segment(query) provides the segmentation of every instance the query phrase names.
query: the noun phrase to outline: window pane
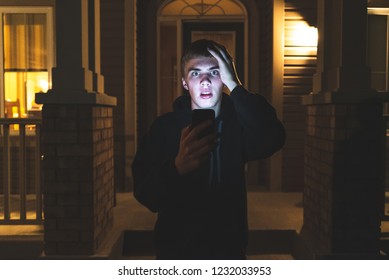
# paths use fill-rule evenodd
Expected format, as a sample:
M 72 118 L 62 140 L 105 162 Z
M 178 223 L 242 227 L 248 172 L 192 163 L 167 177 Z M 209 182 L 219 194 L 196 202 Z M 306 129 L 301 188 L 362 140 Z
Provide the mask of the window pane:
M 42 92 L 47 92 L 48 88 L 48 73 L 47 71 L 45 72 L 27 72 L 26 87 L 26 106 L 28 114 L 31 114 L 31 111 L 41 110 L 42 105 L 38 104 L 35 103 L 35 93 Z
M 6 117 L 32 117 L 37 115 L 33 113 L 41 110 L 41 107 L 35 103 L 35 93 L 40 92 L 46 92 L 48 89 L 48 66 L 46 14 L 4 14 L 3 19 L 4 68 L 4 83 L 5 113 Z
M 6 99 L 5 106 L 6 104 L 5 112 L 7 117 L 29 117 L 29 114 L 34 114 L 33 110 L 34 111 L 41 110 L 41 105 L 35 104 L 35 93 L 40 92 L 46 92 L 48 89 L 48 72 L 6 72 L 4 82 L 6 96 L 5 101 Z M 9 103 L 12 103 L 12 110 Z
M 4 74 L 5 104 L 5 115 L 9 118 L 13 118 L 22 117 L 22 113 L 21 111 L 23 104 L 25 92 L 24 73 L 14 72 L 7 72 Z

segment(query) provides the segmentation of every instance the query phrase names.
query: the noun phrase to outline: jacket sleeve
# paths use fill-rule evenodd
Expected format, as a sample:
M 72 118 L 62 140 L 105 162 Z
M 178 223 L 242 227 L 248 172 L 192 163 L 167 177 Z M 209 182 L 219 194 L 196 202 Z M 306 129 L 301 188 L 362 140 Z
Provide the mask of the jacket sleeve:
M 231 93 L 231 98 L 234 104 L 238 119 L 243 127 L 246 137 L 245 141 L 246 147 L 246 160 L 252 160 L 263 159 L 268 157 L 283 147 L 285 141 L 286 135 L 284 127 L 280 120 L 277 117 L 275 109 L 271 105 L 262 95 L 251 93 L 241 86 L 237 86 Z
M 139 146 L 134 160 L 132 166 L 134 186 L 134 195 L 137 200 L 153 212 L 158 212 L 163 199 L 175 187 L 180 177 L 174 165 L 174 158 L 164 154 L 164 150 L 161 146 L 163 142 L 162 139 L 162 135 L 159 133 L 158 122 L 153 124 L 149 132 L 142 141 Z

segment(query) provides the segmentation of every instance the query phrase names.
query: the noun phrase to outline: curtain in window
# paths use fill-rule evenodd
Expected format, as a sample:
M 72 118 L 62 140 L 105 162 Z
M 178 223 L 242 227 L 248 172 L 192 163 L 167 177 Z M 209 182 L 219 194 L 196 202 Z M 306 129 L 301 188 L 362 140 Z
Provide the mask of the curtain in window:
M 48 84 L 47 35 L 47 31 L 46 14 L 37 14 L 10 13 L 3 15 L 3 32 L 4 62 L 4 85 L 5 113 L 7 117 L 27 117 L 35 111 L 40 110 L 41 106 L 35 103 L 35 93 L 47 91 Z M 9 104 L 15 104 L 12 109 Z
M 4 61 L 5 71 L 18 71 L 22 70 L 27 71 L 43 71 L 47 70 L 46 21 L 46 14 L 4 14 Z

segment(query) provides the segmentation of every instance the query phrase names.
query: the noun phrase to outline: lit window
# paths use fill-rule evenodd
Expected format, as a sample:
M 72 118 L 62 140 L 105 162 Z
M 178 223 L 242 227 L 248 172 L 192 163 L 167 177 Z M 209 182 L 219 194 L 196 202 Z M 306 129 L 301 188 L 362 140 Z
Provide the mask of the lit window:
M 50 40 L 53 40 L 48 28 L 50 21 L 47 12 L 26 13 L 15 11 L 17 12 L 2 12 L 2 32 L 3 64 L 1 68 L 3 79 L 3 95 L 1 115 L 10 118 L 18 118 L 35 117 L 40 114 L 41 106 L 35 103 L 35 93 L 40 92 L 47 92 L 50 84 L 50 74 L 52 61 L 51 57 L 52 53 Z

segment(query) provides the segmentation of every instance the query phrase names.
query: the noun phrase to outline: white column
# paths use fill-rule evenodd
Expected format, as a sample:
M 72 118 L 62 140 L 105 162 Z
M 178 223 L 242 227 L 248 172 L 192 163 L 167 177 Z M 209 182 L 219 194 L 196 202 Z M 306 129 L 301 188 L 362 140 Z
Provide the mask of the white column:
M 116 98 L 104 94 L 104 80 L 100 73 L 100 0 L 66 0 L 68 1 L 56 0 L 56 7 L 55 23 L 56 29 L 56 67 L 52 69 L 52 89 L 47 93 L 37 93 L 35 102 L 45 104 L 89 104 L 116 105 Z M 90 63 L 90 53 L 94 54 L 92 63 Z M 93 26 L 88 25 L 93 22 Z M 94 69 L 90 69 L 92 64 Z
M 93 88 L 95 92 L 100 93 L 104 93 L 104 78 L 101 74 L 101 46 L 100 41 L 101 43 L 100 28 L 100 0 L 88 0 L 92 3 L 93 3 L 94 23 L 94 35 L 92 39 L 94 40 L 90 41 L 92 45 L 93 43 L 94 49 L 94 69 L 90 70 L 94 70 L 93 81 Z
M 313 94 L 303 99 L 307 103 L 356 101 L 365 98 L 367 94 L 371 94 L 374 92 L 370 87 L 370 70 L 366 63 L 367 0 L 318 0 L 318 25 L 319 35 L 317 65 L 317 74 L 315 74 L 313 82 Z

